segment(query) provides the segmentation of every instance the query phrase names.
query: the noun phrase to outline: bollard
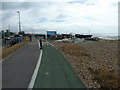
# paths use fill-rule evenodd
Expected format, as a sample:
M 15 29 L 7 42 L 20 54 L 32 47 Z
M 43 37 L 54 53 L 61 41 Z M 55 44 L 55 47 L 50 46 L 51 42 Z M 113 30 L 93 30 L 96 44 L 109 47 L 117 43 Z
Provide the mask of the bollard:
M 40 45 L 40 49 L 42 49 L 42 40 L 40 39 L 39 41 Z

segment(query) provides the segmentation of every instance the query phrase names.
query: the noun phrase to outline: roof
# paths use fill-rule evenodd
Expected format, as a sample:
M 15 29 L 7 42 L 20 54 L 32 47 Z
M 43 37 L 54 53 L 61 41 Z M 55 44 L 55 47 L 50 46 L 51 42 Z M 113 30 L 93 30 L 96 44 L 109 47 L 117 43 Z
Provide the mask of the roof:
M 47 35 L 56 35 L 57 33 L 57 31 L 47 31 Z

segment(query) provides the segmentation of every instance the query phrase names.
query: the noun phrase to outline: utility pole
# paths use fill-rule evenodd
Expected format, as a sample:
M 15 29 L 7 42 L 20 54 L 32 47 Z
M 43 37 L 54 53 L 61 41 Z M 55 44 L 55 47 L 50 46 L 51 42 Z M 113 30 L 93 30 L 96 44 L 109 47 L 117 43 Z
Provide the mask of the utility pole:
M 20 17 L 20 12 L 18 10 L 17 12 L 19 16 L 19 34 L 21 32 L 21 28 Z

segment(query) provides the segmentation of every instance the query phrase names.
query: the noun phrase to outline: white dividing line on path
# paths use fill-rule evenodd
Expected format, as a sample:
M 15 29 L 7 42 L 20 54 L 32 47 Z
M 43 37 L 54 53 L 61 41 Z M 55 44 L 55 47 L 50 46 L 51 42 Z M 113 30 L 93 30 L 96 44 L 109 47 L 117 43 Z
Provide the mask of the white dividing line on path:
M 37 40 L 39 47 L 40 49 L 40 44 L 39 40 Z
M 38 72 L 41 62 L 43 51 L 44 50 L 40 50 L 40 55 L 35 69 L 30 82 L 28 86 L 28 90 L 34 87 L 34 85 Z M 38 43 L 39 43 L 39 42 L 38 41 Z M 40 49 L 40 46 L 39 47 Z

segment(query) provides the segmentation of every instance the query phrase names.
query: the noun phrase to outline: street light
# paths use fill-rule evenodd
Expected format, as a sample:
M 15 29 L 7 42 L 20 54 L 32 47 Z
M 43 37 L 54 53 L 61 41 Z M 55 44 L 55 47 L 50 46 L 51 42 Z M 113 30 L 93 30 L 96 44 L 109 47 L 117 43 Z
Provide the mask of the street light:
M 18 10 L 17 12 L 19 15 L 19 34 L 21 32 L 21 28 L 20 21 L 20 12 Z

